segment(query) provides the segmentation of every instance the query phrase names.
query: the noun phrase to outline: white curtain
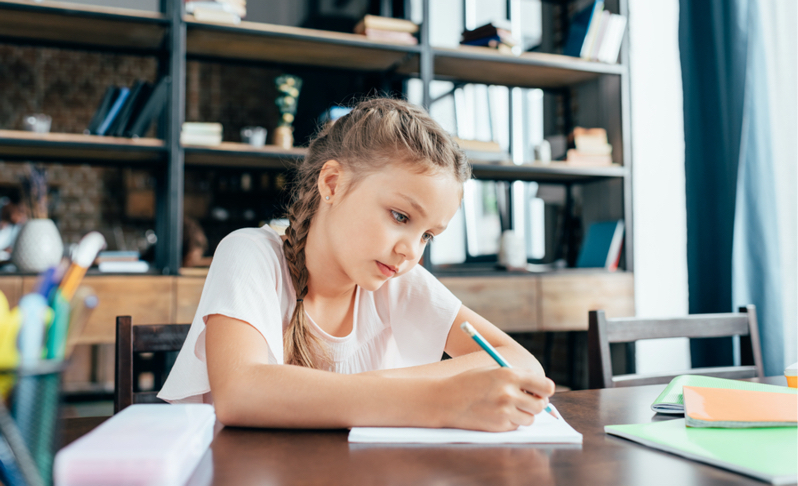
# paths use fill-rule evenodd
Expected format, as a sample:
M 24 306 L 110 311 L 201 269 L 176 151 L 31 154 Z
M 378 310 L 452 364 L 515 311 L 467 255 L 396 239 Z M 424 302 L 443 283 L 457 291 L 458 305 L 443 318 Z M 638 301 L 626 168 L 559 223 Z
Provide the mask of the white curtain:
M 772 151 L 776 180 L 775 186 L 783 295 L 784 348 L 785 366 L 798 361 L 798 279 L 798 177 L 798 5 L 795 0 L 760 0 L 759 5 L 765 49 L 772 144 Z

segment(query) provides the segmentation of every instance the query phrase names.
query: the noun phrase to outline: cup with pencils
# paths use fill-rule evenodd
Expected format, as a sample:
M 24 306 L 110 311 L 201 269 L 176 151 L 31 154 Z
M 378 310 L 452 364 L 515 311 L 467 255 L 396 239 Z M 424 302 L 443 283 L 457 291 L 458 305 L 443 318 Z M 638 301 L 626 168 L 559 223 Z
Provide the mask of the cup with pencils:
M 104 236 L 92 231 L 81 240 L 71 260 L 66 258 L 57 266 L 49 268 L 40 274 L 34 291 L 23 296 L 12 310 L 5 296 L 0 291 L 0 399 L 0 482 L 4 484 L 51 484 L 53 454 L 57 443 L 56 430 L 60 400 L 60 383 L 61 373 L 83 329 L 98 301 L 92 290 L 79 284 L 100 250 L 106 247 Z

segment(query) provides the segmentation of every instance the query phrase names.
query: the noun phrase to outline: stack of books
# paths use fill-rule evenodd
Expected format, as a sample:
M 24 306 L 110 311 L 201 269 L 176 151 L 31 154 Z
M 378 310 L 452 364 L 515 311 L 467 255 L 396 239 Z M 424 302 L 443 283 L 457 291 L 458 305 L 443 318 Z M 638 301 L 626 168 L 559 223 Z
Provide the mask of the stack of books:
M 122 137 L 141 137 L 145 135 L 154 119 L 158 117 L 164 108 L 168 96 L 170 77 L 164 77 L 154 86 L 147 81 L 137 80 L 131 88 L 125 87 L 109 86 L 84 133 L 89 134 Z
M 97 264 L 100 272 L 107 273 L 146 273 L 149 269 L 149 263 L 140 260 L 140 255 L 138 251 L 101 251 L 98 255 L 95 261 Z
M 573 165 L 590 166 L 608 166 L 612 164 L 611 151 L 612 153 L 612 147 L 608 142 L 606 130 L 602 128 L 594 128 L 588 129 L 576 127 L 573 132 L 574 143 L 576 148 L 568 150 L 566 156 L 566 162 Z
M 190 145 L 213 146 L 220 145 L 222 141 L 222 125 L 218 123 L 190 122 L 184 122 L 182 126 L 180 141 L 181 145 Z
M 519 45 L 518 41 L 511 35 L 510 26 L 504 23 L 494 21 L 472 30 L 463 30 L 462 36 L 461 45 L 482 46 L 494 48 L 500 51 L 510 53 L 513 47 Z
M 185 5 L 186 13 L 193 15 L 196 20 L 201 21 L 235 24 L 240 23 L 241 19 L 246 18 L 246 0 L 185 0 Z
M 416 45 L 418 41 L 414 34 L 418 32 L 419 28 L 416 24 L 408 20 L 370 15 L 365 15 L 355 27 L 354 32 L 357 34 L 364 35 L 370 39 L 410 45 Z
M 593 4 L 576 14 L 572 20 L 563 54 L 590 60 L 616 64 L 626 28 L 626 17 L 616 14 L 612 14 L 604 9 L 604 0 L 596 0 Z
M 466 140 L 458 138 L 454 138 L 458 145 L 463 151 L 470 162 L 475 163 L 502 164 L 511 163 L 511 158 L 509 153 L 502 150 L 499 144 L 494 141 Z

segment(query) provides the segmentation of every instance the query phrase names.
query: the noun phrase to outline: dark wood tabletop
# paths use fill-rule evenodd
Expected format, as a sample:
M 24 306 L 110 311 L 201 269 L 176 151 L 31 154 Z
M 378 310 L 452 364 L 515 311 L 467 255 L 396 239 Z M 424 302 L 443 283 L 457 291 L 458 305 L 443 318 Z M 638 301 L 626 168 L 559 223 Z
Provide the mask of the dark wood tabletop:
M 764 484 L 752 478 L 662 452 L 604 433 L 604 425 L 639 423 L 677 418 L 653 413 L 649 406 L 663 389 L 664 384 L 637 387 L 567 392 L 555 395 L 552 400 L 563 416 L 584 438 L 583 445 L 449 445 L 441 446 L 348 444 L 346 430 L 319 431 L 218 428 L 213 443 L 190 480 L 188 485 L 344 485 L 373 484 L 389 485 L 422 484 L 447 485 L 639 485 L 722 485 Z M 67 442 L 101 422 L 102 418 L 67 420 L 65 436 Z M 787 385 L 784 376 L 756 380 L 774 384 Z

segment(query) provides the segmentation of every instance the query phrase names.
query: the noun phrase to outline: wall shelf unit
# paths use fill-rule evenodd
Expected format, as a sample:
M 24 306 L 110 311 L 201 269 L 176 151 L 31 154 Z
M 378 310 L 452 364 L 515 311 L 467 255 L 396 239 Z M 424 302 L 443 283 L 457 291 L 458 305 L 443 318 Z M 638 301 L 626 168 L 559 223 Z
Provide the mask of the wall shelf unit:
M 53 161 L 82 164 L 87 162 L 112 165 L 165 163 L 166 159 L 166 151 L 164 141 L 159 139 L 145 138 L 136 139 L 77 134 L 55 133 L 40 134 L 26 131 L 0 130 L 0 159 L 9 160 L 22 160 Z
M 350 69 L 364 71 L 390 71 L 406 65 L 418 66 L 419 47 L 370 40 L 360 35 L 244 21 L 235 26 L 194 21 L 188 17 L 185 21 L 187 29 L 186 42 L 186 54 L 192 57 L 218 59 L 257 61 L 323 67 Z
M 436 48 L 432 50 L 434 58 L 434 74 L 436 79 L 464 81 L 475 83 L 505 85 L 532 88 L 563 88 L 593 80 L 603 75 L 620 75 L 626 72 L 624 65 L 588 61 L 563 55 L 529 52 L 516 56 L 489 49 L 477 47 L 462 46 L 456 49 L 444 48 Z
M 629 124 L 628 47 L 624 44 L 619 65 L 594 62 L 561 55 L 530 52 L 516 56 L 478 47 L 443 48 L 430 45 L 429 21 L 421 24 L 419 45 L 404 45 L 375 41 L 353 34 L 244 21 L 236 26 L 197 21 L 185 14 L 182 0 L 163 0 L 161 13 L 48 1 L 0 0 L 0 42 L 155 55 L 159 60 L 159 76 L 170 76 L 173 81 L 159 132 L 163 139 L 120 139 L 72 134 L 50 134 L 40 137 L 23 132 L 0 131 L 0 158 L 11 160 L 33 160 L 101 164 L 146 164 L 159 166 L 158 198 L 157 231 L 165 236 L 157 258 L 157 269 L 174 276 L 179 269 L 185 170 L 203 168 L 285 170 L 304 157 L 305 148 L 285 150 L 270 146 L 259 148 L 228 142 L 216 147 L 180 146 L 180 128 L 186 116 L 186 59 L 211 60 L 245 64 L 273 64 L 321 70 L 338 69 L 419 78 L 423 84 L 423 103 L 427 109 L 431 105 L 430 85 L 435 79 L 543 89 L 564 94 L 585 84 L 612 78 L 620 88 L 620 118 L 614 122 L 623 144 L 616 144 L 621 164 L 605 167 L 575 167 L 560 163 L 515 166 L 473 163 L 474 175 L 480 179 L 537 181 L 569 185 L 618 180 L 623 184 L 623 216 L 626 221 L 625 270 L 632 272 L 631 145 Z M 607 0 L 613 11 L 628 16 L 627 0 Z M 430 0 L 422 0 L 423 19 L 430 19 Z
M 120 51 L 153 52 L 162 50 L 166 31 L 170 28 L 170 22 L 163 14 L 137 10 L 83 5 L 57 1 L 47 1 L 35 2 L 23 0 L 3 0 L 0 4 L 0 42 L 24 42 L 38 44 L 80 47 Z

